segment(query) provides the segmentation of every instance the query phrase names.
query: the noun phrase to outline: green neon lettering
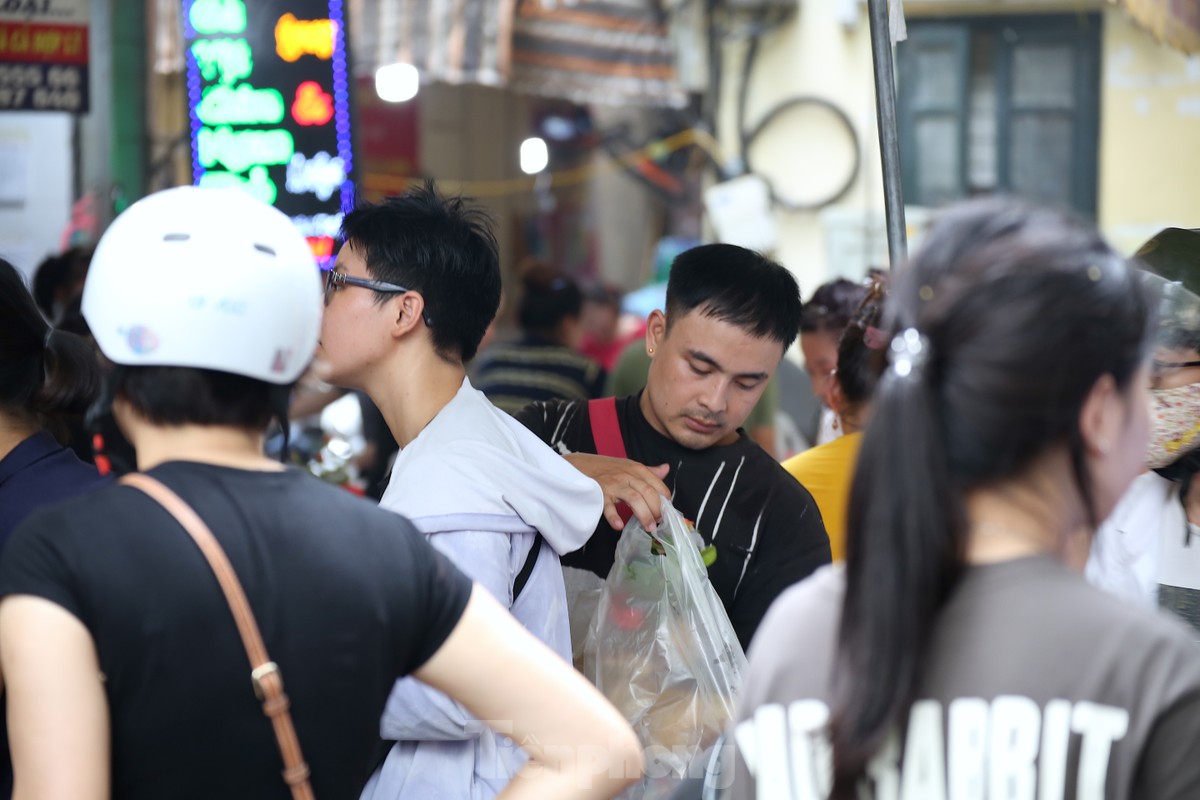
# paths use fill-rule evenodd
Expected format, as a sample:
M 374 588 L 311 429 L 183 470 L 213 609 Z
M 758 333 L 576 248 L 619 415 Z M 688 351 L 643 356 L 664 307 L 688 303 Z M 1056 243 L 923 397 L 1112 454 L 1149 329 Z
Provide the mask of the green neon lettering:
M 220 163 L 231 172 L 239 173 L 255 165 L 271 165 L 288 163 L 296 148 L 291 133 L 285 130 L 275 130 L 259 131 L 255 130 L 233 131 L 228 125 L 215 128 L 201 128 L 197 138 L 197 148 L 201 165 L 208 168 Z
M 233 188 L 243 190 L 264 203 L 273 204 L 277 196 L 277 189 L 275 184 L 269 177 L 265 166 L 258 165 L 251 168 L 246 179 L 235 173 L 220 170 L 207 172 L 202 175 L 199 182 L 200 188 Z
M 196 32 L 202 34 L 215 34 L 222 33 L 239 34 L 245 32 L 247 24 L 246 15 L 246 8 L 242 0 L 195 0 L 190 10 L 189 19 Z
M 216 81 L 230 85 L 250 76 L 253 66 L 253 56 L 249 43 L 244 39 L 221 38 L 198 40 L 192 44 L 190 49 L 204 80 L 211 82 Z
M 246 83 L 234 88 L 223 86 L 212 86 L 205 90 L 196 110 L 198 118 L 206 125 L 259 125 L 279 123 L 284 118 L 285 107 L 282 95 L 275 89 L 256 89 Z

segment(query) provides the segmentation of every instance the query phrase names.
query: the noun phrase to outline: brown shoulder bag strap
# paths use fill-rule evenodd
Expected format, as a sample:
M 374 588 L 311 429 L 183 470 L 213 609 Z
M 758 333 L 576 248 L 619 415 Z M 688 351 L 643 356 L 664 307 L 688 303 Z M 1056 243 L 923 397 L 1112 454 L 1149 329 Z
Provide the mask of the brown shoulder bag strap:
M 219 583 L 235 621 L 251 665 L 251 680 L 256 696 L 262 701 L 264 714 L 271 720 L 284 764 L 283 777 L 295 800 L 313 800 L 314 796 L 308 779 L 309 773 L 289 711 L 289 701 L 284 691 L 280 669 L 269 658 L 256 621 L 242 587 L 226 555 L 209 528 L 190 506 L 171 490 L 155 479 L 139 472 L 123 476 L 119 482 L 144 492 L 171 514 L 193 539 L 208 562 Z

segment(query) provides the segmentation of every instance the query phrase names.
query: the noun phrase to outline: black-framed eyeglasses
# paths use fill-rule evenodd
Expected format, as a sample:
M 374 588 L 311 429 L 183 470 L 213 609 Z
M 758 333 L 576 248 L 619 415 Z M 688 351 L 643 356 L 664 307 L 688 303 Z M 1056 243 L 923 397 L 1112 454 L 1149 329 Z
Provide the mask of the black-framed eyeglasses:
M 1155 371 L 1171 369 L 1179 369 L 1193 367 L 1200 367 L 1200 361 L 1173 362 L 1161 361 L 1156 359 L 1151 362 Z
M 326 271 L 326 278 L 324 288 L 324 304 L 328 307 L 335 291 L 345 286 L 352 286 L 370 289 L 377 292 L 389 294 L 402 294 L 411 290 L 397 284 L 354 277 L 338 272 L 335 268 L 331 268 Z M 423 313 L 423 319 L 427 327 L 432 327 L 432 321 L 426 309 Z

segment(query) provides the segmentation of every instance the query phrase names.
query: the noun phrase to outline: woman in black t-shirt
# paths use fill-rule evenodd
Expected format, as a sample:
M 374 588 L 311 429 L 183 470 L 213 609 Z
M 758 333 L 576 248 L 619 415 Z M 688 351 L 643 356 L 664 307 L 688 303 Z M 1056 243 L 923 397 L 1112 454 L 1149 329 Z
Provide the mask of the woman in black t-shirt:
M 412 673 L 520 743 L 531 762 L 509 787 L 530 797 L 608 798 L 641 775 L 640 747 L 620 715 L 578 674 L 430 547 L 409 523 L 311 477 L 285 469 L 262 454 L 271 417 L 286 418 L 286 392 L 308 363 L 320 328 L 321 286 L 307 244 L 288 218 L 244 194 L 187 187 L 153 195 L 129 208 L 102 237 L 85 288 L 83 311 L 101 349 L 118 367 L 108 388 L 114 415 L 136 448 L 139 469 L 175 492 L 207 524 L 239 579 L 269 654 L 283 679 L 312 790 L 321 799 L 356 797 L 371 772 L 385 700 L 396 679 Z M 134 487 L 119 485 L 38 513 L 19 528 L 0 559 L 0 648 L 18 796 L 73 798 L 285 798 L 281 751 L 263 708 L 231 610 L 201 552 L 164 508 Z

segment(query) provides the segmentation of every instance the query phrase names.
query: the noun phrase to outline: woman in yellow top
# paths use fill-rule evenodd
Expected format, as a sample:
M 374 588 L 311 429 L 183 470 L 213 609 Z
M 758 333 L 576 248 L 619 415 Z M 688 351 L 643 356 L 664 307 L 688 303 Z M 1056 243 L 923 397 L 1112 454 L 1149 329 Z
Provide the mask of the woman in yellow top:
M 844 558 L 846 515 L 851 483 L 860 447 L 862 435 L 870 410 L 870 400 L 879 377 L 887 364 L 882 339 L 877 327 L 882 310 L 885 291 L 883 283 L 875 283 L 872 287 L 854 320 L 843 333 L 838 344 L 837 366 L 830 392 L 830 399 L 844 432 L 843 436 L 799 454 L 783 463 L 784 468 L 812 494 L 821 512 L 829 538 L 833 560 L 839 561 Z

